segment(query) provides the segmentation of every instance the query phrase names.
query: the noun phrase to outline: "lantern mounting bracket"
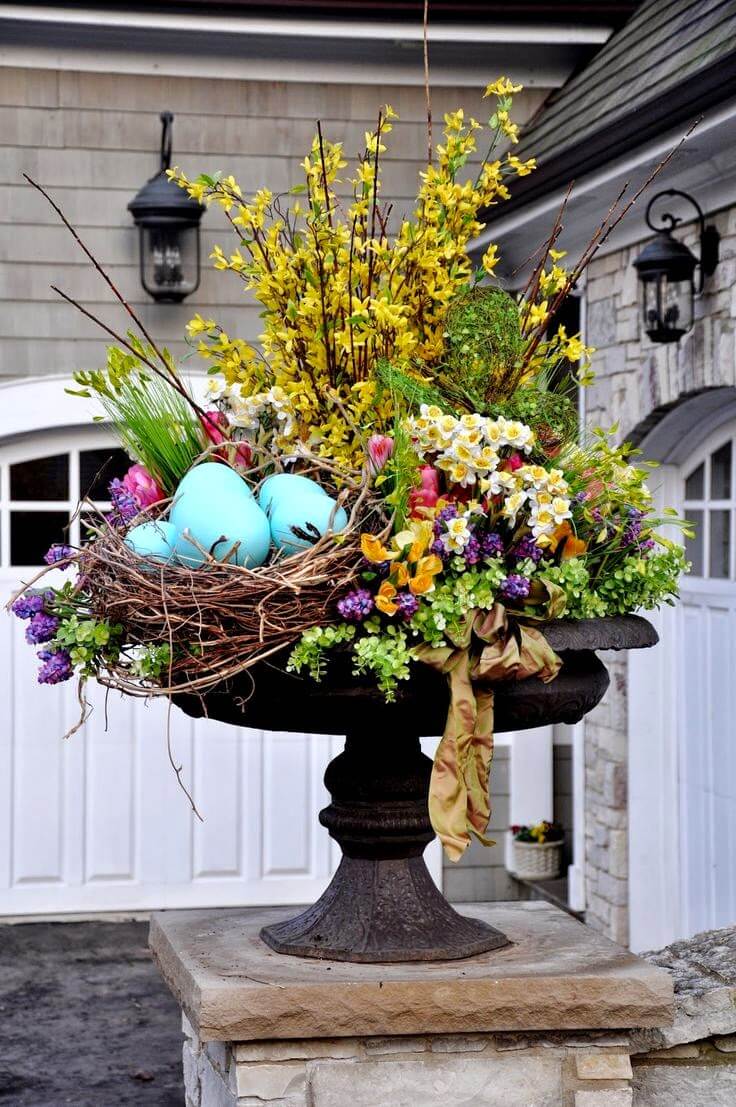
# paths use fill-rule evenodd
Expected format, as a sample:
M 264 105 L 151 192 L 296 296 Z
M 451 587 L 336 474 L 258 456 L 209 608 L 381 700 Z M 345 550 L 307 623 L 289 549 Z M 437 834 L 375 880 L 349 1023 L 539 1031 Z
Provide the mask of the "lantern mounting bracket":
M 691 204 L 698 215 L 700 256 L 697 260 L 698 276 L 697 295 L 702 294 L 705 278 L 713 273 L 718 264 L 720 236 L 714 225 L 706 226 L 704 214 L 699 204 L 690 194 L 678 189 L 667 189 L 659 192 L 650 199 L 645 212 L 645 223 L 655 233 L 668 235 L 685 221 L 684 219 L 666 210 L 657 216 L 659 226 L 652 221 L 651 211 L 655 203 L 664 197 L 679 197 Z

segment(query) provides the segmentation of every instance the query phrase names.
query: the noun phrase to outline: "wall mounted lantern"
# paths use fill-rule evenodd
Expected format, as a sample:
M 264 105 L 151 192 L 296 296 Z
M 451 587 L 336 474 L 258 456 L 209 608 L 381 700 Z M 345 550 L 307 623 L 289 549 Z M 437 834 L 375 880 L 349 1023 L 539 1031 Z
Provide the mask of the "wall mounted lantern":
M 139 229 L 140 279 L 145 291 L 158 302 L 178 303 L 197 289 L 200 279 L 200 253 L 199 224 L 205 208 L 167 178 L 166 173 L 171 163 L 173 114 L 167 111 L 160 114 L 162 126 L 160 169 L 139 191 L 127 207 Z
M 652 342 L 667 343 L 677 342 L 692 328 L 694 297 L 703 291 L 705 277 L 713 273 L 718 263 L 720 235 L 714 226 L 706 227 L 702 210 L 693 197 L 677 189 L 668 189 L 655 195 L 647 206 L 645 220 L 650 229 L 656 232 L 656 238 L 646 246 L 634 262 L 642 288 L 642 308 L 644 328 Z M 696 210 L 699 224 L 699 240 L 700 256 L 696 257 L 685 244 L 674 238 L 672 232 L 684 220 L 668 212 L 663 212 L 658 221 L 662 226 L 655 226 L 650 217 L 652 207 L 661 197 L 680 197 L 689 202 Z

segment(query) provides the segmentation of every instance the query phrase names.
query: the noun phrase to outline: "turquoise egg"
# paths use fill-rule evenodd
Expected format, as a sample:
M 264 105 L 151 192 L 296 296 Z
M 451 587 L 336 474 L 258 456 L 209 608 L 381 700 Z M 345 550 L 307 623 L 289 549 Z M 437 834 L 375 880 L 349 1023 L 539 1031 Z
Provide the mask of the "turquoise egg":
M 303 494 L 317 494 L 323 496 L 328 495 L 317 482 L 299 474 L 281 473 L 271 475 L 262 483 L 258 492 L 258 503 L 264 511 L 268 512 L 273 504 L 279 505 L 284 502 L 296 503 Z
M 170 514 L 170 521 L 176 533 L 175 549 L 177 560 L 188 567 L 197 567 L 205 561 L 207 552 L 216 559 L 251 568 L 263 564 L 268 555 L 270 544 L 270 530 L 267 517 L 257 504 L 249 487 L 232 469 L 216 463 L 205 463 L 190 471 L 178 487 Z
M 292 528 L 296 527 L 307 534 L 311 533 L 310 525 L 314 527 L 320 536 L 326 532 L 336 501 L 325 494 L 306 493 L 302 490 L 297 496 L 276 500 L 275 496 L 270 515 L 271 534 L 274 544 L 288 555 L 310 548 L 318 539 L 316 534 L 310 540 L 296 535 Z M 332 524 L 332 530 L 337 533 L 343 530 L 347 524 L 348 518 L 345 510 L 338 506 Z
M 171 563 L 174 559 L 174 546 L 176 539 L 176 531 L 170 522 L 162 521 L 149 521 L 136 526 L 129 531 L 125 538 L 125 545 L 139 557 L 147 561 L 163 564 Z
M 231 468 L 225 464 L 217 462 L 204 462 L 191 469 L 180 482 L 176 493 L 175 500 L 189 490 L 203 491 L 209 494 L 218 494 L 232 491 L 235 495 L 244 493 L 248 498 L 253 498 L 253 494 L 248 484 Z

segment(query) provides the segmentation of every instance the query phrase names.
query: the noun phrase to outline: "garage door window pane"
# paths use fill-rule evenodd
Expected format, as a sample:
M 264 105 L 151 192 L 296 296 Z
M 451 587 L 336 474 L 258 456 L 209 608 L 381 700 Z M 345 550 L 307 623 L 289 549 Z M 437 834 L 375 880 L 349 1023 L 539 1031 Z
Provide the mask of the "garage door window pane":
M 704 464 L 701 463 L 686 480 L 685 485 L 685 496 L 686 500 L 701 500 L 704 496 Z
M 13 510 L 10 514 L 10 558 L 13 565 L 35 566 L 42 564 L 44 556 L 52 544 L 66 541 L 69 516 L 67 511 L 35 511 Z
M 730 512 L 723 510 L 712 510 L 710 514 L 710 534 L 709 573 L 710 577 L 718 579 L 727 579 L 729 575 L 730 553 Z
M 730 440 L 711 456 L 711 483 L 710 498 L 716 500 L 730 499 L 731 490 L 732 447 Z
M 694 510 L 687 510 L 687 521 L 692 524 L 694 531 L 694 537 L 685 539 L 685 553 L 687 560 L 691 562 L 690 574 L 694 576 L 703 576 L 703 511 Z
M 132 463 L 122 449 L 108 448 L 80 451 L 80 488 L 81 496 L 96 501 L 108 499 L 108 483 L 115 478 L 122 478 Z
M 12 500 L 39 501 L 56 501 L 69 499 L 69 457 L 66 453 L 17 463 L 10 466 L 10 495 Z

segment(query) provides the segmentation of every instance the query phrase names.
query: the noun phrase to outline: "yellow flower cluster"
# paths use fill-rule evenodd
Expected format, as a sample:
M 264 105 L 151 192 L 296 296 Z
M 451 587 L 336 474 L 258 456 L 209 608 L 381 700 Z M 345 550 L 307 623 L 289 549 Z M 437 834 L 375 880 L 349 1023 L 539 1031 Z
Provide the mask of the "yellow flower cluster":
M 506 181 L 533 171 L 535 159 L 491 158 L 500 135 L 515 140 L 515 126 L 510 120 L 511 95 L 520 88 L 503 77 L 485 91 L 498 97 L 498 108 L 489 121 L 490 145 L 474 178 L 461 179 L 464 167 L 477 152 L 477 136 L 484 128 L 460 110 L 445 116 L 444 138 L 422 176 L 413 218 L 403 218 L 393 236 L 388 225 L 389 213 L 381 204 L 381 157 L 396 114 L 386 105 L 374 130 L 365 134 L 365 147 L 350 182 L 353 197 L 343 211 L 336 195 L 346 165 L 341 146 L 318 133 L 302 165 L 305 183 L 292 188 L 288 205 L 263 188 L 247 201 L 233 177 L 190 180 L 176 168 L 169 176 L 201 203 L 221 205 L 239 236 L 238 248 L 228 253 L 216 246 L 213 255 L 215 267 L 235 273 L 264 309 L 260 352 L 249 343 L 225 334 L 214 320 L 195 317 L 188 330 L 202 354 L 220 369 L 228 386 L 240 388 L 243 396 L 280 387 L 294 412 L 298 435 L 312 450 L 341 464 L 357 464 L 365 434 L 388 427 L 393 414 L 390 397 L 379 393 L 373 369 L 384 358 L 398 365 L 420 361 L 429 370 L 441 360 L 444 344 L 444 319 L 450 301 L 475 279 L 468 247 L 484 228 L 478 213 L 510 196 Z M 485 253 L 481 267 L 490 275 L 498 261 L 495 245 Z

